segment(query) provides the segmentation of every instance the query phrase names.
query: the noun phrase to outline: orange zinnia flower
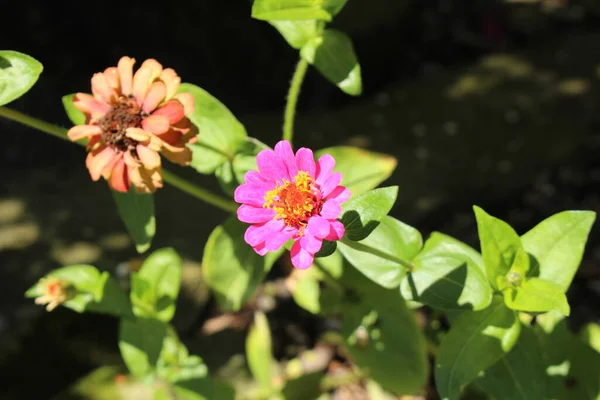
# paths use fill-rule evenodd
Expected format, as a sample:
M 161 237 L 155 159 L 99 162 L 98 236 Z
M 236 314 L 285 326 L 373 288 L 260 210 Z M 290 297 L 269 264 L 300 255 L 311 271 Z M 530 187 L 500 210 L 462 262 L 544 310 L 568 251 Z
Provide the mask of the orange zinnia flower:
M 192 143 L 198 131 L 186 116 L 194 111 L 194 97 L 187 93 L 176 94 L 181 79 L 172 68 L 165 69 L 154 59 L 145 60 L 134 76 L 133 71 L 134 59 L 122 56 L 117 67 L 109 67 L 102 73 L 95 73 L 91 81 L 93 95 L 77 93 L 73 105 L 86 115 L 86 124 L 72 127 L 67 134 L 71 141 L 89 138 L 86 165 L 94 182 L 104 177 L 112 188 L 120 192 L 127 192 L 132 183 L 138 193 L 151 193 L 162 186 L 161 161 L 159 152 L 172 162 L 183 165 L 190 164 L 192 153 L 185 143 Z

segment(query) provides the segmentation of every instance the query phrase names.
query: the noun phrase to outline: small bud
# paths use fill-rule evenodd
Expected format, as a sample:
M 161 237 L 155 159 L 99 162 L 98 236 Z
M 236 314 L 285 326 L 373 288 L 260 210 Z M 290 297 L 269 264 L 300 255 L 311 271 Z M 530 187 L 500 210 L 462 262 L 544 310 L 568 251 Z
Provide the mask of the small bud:
M 35 299 L 35 303 L 39 305 L 47 304 L 46 311 L 51 311 L 71 298 L 72 296 L 71 284 L 67 281 L 52 277 L 41 279 L 39 283 L 42 293 L 42 295 Z
M 509 272 L 506 277 L 506 280 L 510 285 L 515 286 L 520 286 L 523 280 L 523 279 L 522 275 L 518 273 L 513 271 L 514 272 Z

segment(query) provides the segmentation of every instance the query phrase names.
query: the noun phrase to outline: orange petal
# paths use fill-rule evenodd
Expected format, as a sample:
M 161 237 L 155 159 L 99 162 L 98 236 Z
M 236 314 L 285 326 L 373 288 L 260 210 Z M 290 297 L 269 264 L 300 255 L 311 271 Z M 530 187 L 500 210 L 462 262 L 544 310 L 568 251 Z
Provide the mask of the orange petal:
M 71 141 L 75 141 L 79 140 L 83 138 L 102 134 L 102 130 L 99 126 L 93 125 L 78 125 L 73 127 L 68 131 L 67 135 Z
M 181 147 L 172 146 L 167 144 L 163 148 L 161 152 L 168 160 L 174 163 L 182 165 L 187 165 L 191 162 L 192 158 L 192 154 L 191 149 L 185 146 Z
M 105 102 L 105 103 L 112 104 L 117 98 L 116 92 L 109 85 L 108 81 L 103 73 L 97 73 L 93 75 L 91 82 L 92 86 L 92 92 L 94 97 Z
M 165 104 L 152 113 L 152 115 L 160 115 L 164 116 L 168 118 L 170 124 L 174 124 L 178 122 L 185 116 L 184 112 L 184 108 L 180 102 L 176 101 L 170 101 Z
M 152 115 L 142 120 L 141 124 L 143 129 L 152 133 L 159 134 L 167 131 L 170 125 L 168 117 L 157 115 Z
M 167 90 L 166 96 L 166 100 L 168 100 L 175 95 L 181 81 L 180 77 L 176 73 L 173 69 L 168 68 L 161 71 L 160 79 L 165 83 Z
M 130 138 L 139 142 L 144 142 L 148 141 L 150 137 L 149 133 L 140 128 L 131 127 L 126 129 L 126 136 Z
M 159 76 L 162 70 L 162 67 L 156 60 L 150 59 L 145 61 L 140 68 L 135 74 L 133 78 L 133 94 L 139 105 L 143 104 L 143 101 L 147 94 L 153 81 Z
M 146 68 L 151 70 L 151 80 L 152 82 L 157 78 L 159 77 L 163 69 L 162 65 L 159 63 L 154 59 L 146 59 L 142 64 L 140 68 L 141 69 L 142 69 Z
M 117 191 L 122 192 L 129 192 L 130 183 L 128 177 L 128 169 L 125 164 L 124 160 L 121 157 L 114 166 L 111 174 L 109 183 L 112 188 Z
M 94 116 L 102 116 L 106 114 L 111 109 L 110 105 L 97 99 L 89 94 L 81 93 L 77 93 L 74 97 L 73 101 L 73 105 L 78 109 L 86 114 Z
M 103 71 L 109 86 L 113 89 L 118 92 L 120 87 L 118 70 L 117 67 L 110 67 Z
M 145 146 L 140 144 L 136 146 L 137 156 L 138 154 L 139 159 L 146 169 L 154 169 L 158 168 L 161 164 L 161 160 L 159 155 L 156 151 L 152 150 Z
M 160 81 L 155 81 L 151 86 L 144 100 L 142 108 L 145 112 L 149 113 L 155 110 L 159 104 L 164 101 L 167 89 L 164 83 Z
M 97 181 L 101 177 L 106 166 L 107 166 L 111 163 L 113 158 L 118 156 L 115 152 L 111 147 L 105 146 L 105 147 L 93 152 L 88 153 L 86 160 L 86 164 L 91 176 L 94 181 Z
M 132 93 L 133 71 L 133 66 L 135 63 L 135 59 L 125 56 L 119 60 L 117 67 L 120 79 L 121 88 L 121 92 L 126 96 Z
M 193 113 L 195 109 L 194 98 L 190 93 L 180 93 L 174 96 L 174 98 L 180 102 L 183 106 L 185 115 L 188 115 Z

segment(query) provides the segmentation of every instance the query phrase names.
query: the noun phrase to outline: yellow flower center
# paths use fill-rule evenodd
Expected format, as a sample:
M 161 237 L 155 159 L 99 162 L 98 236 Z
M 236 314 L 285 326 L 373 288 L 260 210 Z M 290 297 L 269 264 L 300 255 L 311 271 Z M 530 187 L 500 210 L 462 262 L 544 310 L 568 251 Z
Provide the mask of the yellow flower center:
M 292 182 L 285 179 L 274 188 L 266 193 L 265 198 L 264 208 L 273 209 L 276 213 L 275 219 L 281 219 L 285 222 L 287 226 L 303 229 L 306 225 L 310 217 L 320 212 L 323 202 L 320 197 L 320 193 L 312 179 L 306 171 L 299 171 Z

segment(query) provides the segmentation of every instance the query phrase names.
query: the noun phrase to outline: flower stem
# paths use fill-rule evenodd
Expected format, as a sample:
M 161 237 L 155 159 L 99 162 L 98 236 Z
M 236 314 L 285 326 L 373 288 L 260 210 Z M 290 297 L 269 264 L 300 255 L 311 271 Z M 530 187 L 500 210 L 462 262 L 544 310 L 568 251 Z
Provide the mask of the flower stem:
M 237 204 L 224 197 L 191 183 L 183 178 L 163 169 L 162 173 L 164 181 L 193 196 L 205 202 L 228 212 L 235 212 L 237 209 Z M 67 130 L 63 128 L 33 117 L 15 110 L 4 107 L 0 107 L 0 116 L 33 128 L 69 142 L 67 135 Z M 86 145 L 82 140 L 74 143 L 81 145 Z
M 309 65 L 308 61 L 304 58 L 300 58 L 293 76 L 287 98 L 287 102 L 284 116 L 283 139 L 292 142 L 296 107 L 302 84 Z

